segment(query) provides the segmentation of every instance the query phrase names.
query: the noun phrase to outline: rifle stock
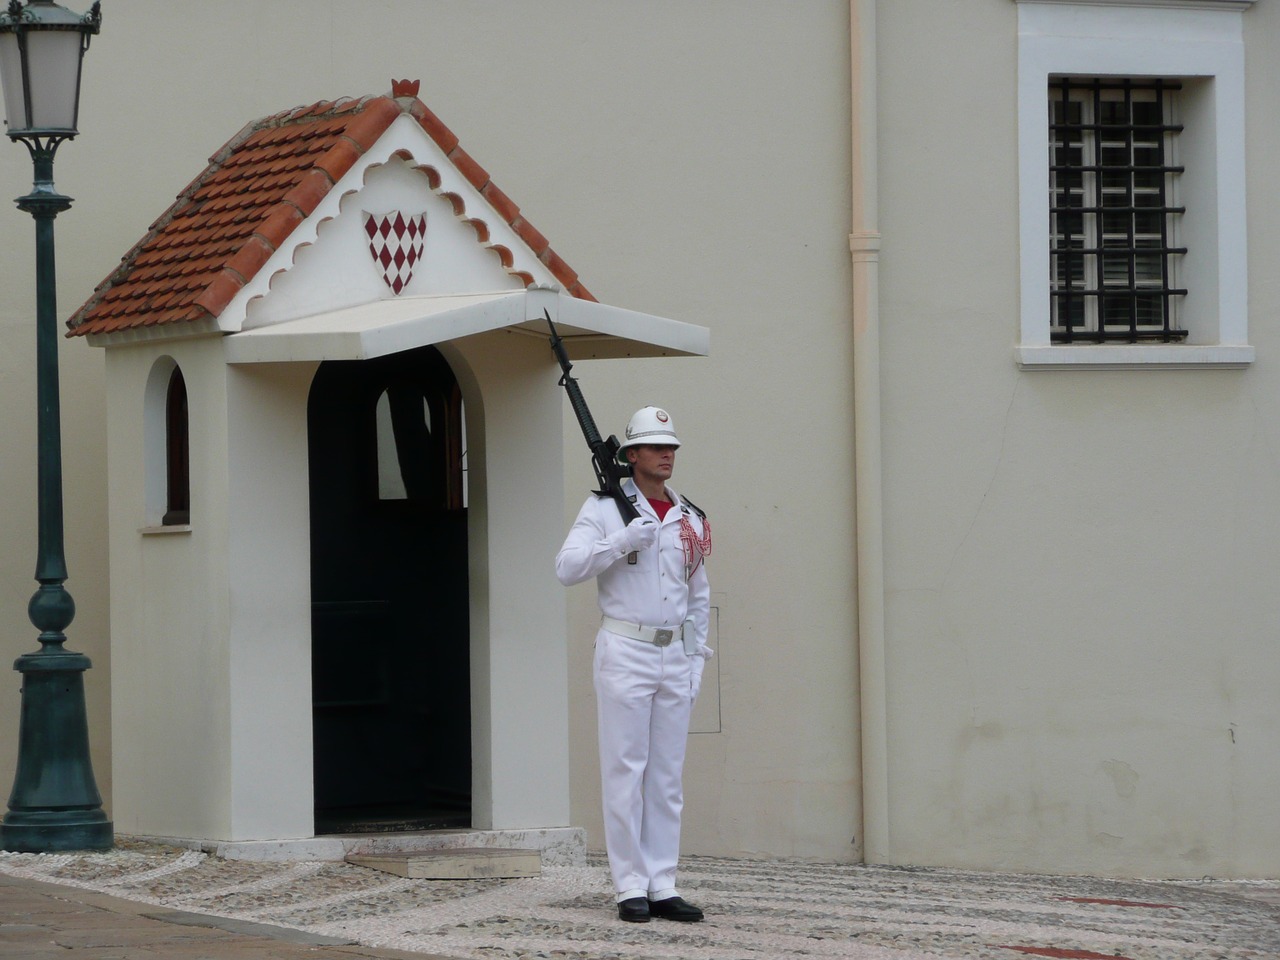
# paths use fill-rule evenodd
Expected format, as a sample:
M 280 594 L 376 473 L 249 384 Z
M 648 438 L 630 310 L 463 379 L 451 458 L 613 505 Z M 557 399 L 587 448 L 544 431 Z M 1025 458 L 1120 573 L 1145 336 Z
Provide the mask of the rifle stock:
M 543 312 L 551 333 L 551 348 L 562 370 L 562 376 L 559 382 L 565 389 L 572 409 L 591 453 L 592 465 L 599 487 L 594 493 L 610 497 L 615 501 L 625 525 L 640 516 L 638 510 L 622 491 L 621 480 L 630 475 L 629 468 L 618 462 L 619 443 L 615 435 L 602 439 L 576 379 L 571 375 L 572 365 L 548 311 Z

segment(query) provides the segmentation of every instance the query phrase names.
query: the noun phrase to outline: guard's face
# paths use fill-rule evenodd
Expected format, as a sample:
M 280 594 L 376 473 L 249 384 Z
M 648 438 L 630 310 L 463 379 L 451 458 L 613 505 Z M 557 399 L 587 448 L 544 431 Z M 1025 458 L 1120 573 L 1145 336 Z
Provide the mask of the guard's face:
M 628 457 L 633 465 L 633 474 L 639 480 L 649 480 L 664 482 L 672 476 L 676 451 L 676 446 L 643 444 L 628 449 Z

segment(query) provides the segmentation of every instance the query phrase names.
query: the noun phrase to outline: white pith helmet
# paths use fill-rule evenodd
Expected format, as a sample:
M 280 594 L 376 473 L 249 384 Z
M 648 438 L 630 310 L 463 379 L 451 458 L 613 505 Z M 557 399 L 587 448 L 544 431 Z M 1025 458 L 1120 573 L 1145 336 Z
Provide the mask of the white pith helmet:
M 618 459 L 626 463 L 625 450 L 630 447 L 649 444 L 664 445 L 679 447 L 680 442 L 675 433 L 670 416 L 665 410 L 652 406 L 646 406 L 637 411 L 628 422 L 623 441 L 619 444 Z

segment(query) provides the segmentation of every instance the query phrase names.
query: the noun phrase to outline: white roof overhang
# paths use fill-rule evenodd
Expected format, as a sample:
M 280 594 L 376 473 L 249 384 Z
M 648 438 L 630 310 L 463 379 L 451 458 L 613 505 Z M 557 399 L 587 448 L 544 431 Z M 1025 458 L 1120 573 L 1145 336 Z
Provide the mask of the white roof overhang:
M 232 333 L 224 337 L 228 363 L 289 362 L 373 358 L 498 330 L 546 338 L 550 335 L 543 311 L 551 317 L 571 359 L 674 356 L 706 356 L 710 347 L 708 328 L 563 295 L 556 290 L 532 287 L 526 290 L 471 294 L 406 297 L 378 301 Z

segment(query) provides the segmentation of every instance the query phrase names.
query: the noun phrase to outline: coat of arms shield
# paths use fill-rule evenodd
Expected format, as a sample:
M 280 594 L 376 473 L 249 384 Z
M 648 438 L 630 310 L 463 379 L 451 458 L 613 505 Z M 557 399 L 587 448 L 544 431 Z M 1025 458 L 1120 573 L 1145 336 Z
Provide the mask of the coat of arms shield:
M 365 231 L 369 239 L 369 250 L 376 267 L 380 269 L 384 280 L 394 294 L 399 295 L 412 278 L 414 269 L 421 258 L 424 243 L 426 212 L 407 215 L 400 211 L 376 214 L 363 211 Z

